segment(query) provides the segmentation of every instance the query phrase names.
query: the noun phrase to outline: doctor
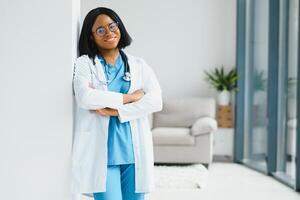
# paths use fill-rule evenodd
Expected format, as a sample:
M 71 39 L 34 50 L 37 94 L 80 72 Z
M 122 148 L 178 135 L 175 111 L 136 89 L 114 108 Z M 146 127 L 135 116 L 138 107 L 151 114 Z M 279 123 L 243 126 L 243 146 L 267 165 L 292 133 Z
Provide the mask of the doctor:
M 75 198 L 79 199 L 81 194 L 92 196 L 96 200 L 144 200 L 144 194 L 154 190 L 153 166 L 154 168 L 152 136 L 147 115 L 162 109 L 161 88 L 151 67 L 141 58 L 135 57 L 125 53 L 122 49 L 130 45 L 131 39 L 118 15 L 109 8 L 100 7 L 90 11 L 85 18 L 79 40 L 79 51 L 80 57 L 76 60 L 74 69 L 73 86 L 76 101 L 74 139 L 72 153 L 72 191 Z

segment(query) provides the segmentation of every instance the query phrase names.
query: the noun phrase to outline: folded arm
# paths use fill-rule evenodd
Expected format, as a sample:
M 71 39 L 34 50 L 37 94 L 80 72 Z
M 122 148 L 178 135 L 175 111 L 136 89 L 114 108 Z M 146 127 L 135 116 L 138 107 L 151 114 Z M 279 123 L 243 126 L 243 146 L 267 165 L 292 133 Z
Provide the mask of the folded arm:
M 90 110 L 94 110 L 103 108 L 108 107 L 116 109 L 120 107 L 125 103 L 128 103 L 132 101 L 131 96 L 120 93 L 115 92 L 98 90 L 90 87 L 91 82 L 91 78 L 90 63 L 87 62 L 84 57 L 79 57 L 76 61 L 74 68 L 73 87 L 76 101 L 79 107 Z
M 124 104 L 133 102 L 137 101 L 143 97 L 144 95 L 144 94 L 143 90 L 137 90 L 131 94 L 124 94 L 124 96 L 123 96 L 125 100 Z M 106 108 L 97 109 L 96 111 L 99 115 L 106 116 L 119 116 L 118 110 L 117 109 L 109 108 L 108 107 Z
M 145 95 L 139 100 L 131 103 L 125 104 L 117 108 L 118 112 L 118 117 L 121 123 L 129 121 L 135 119 L 148 116 L 151 113 L 159 111 L 162 109 L 162 100 L 161 89 L 155 74 L 151 68 L 142 59 L 142 64 L 143 64 L 142 68 L 143 72 L 142 74 L 144 82 L 144 87 L 142 88 L 145 93 Z

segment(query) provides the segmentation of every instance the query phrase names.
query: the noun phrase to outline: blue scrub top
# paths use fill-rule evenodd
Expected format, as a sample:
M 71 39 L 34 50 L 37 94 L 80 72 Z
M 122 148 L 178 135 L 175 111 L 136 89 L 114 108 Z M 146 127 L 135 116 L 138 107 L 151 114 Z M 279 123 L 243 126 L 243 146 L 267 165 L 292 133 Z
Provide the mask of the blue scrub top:
M 117 116 L 110 116 L 109 122 L 108 137 L 108 141 L 107 145 L 108 151 L 107 159 L 108 157 L 107 165 L 115 165 L 135 163 L 134 162 L 133 144 L 132 142 L 131 131 L 129 122 L 121 123 L 120 122 Z M 128 91 L 131 83 L 132 82 L 123 80 L 124 73 L 125 69 L 125 66 L 123 61 L 121 55 L 119 55 L 116 61 L 115 65 L 110 65 L 112 64 L 107 63 L 103 57 L 99 56 L 99 59 L 103 67 L 103 69 L 106 75 L 106 80 L 109 80 L 108 86 L 108 90 L 125 94 L 129 92 Z

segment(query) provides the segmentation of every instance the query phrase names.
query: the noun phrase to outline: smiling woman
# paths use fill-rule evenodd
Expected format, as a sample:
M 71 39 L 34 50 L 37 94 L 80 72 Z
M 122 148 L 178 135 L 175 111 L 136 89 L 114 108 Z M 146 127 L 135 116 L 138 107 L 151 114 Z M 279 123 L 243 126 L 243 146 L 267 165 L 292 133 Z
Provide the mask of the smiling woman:
M 118 23 L 114 22 L 109 16 L 103 14 L 98 16 L 92 28 L 93 32 L 92 30 L 93 35 L 92 36 L 93 40 L 97 46 L 101 47 L 100 52 L 102 48 L 103 49 L 107 50 L 111 49 L 115 49 L 117 46 L 121 36 L 120 32 L 118 28 Z
M 80 56 L 75 63 L 73 83 L 76 103 L 75 120 L 75 134 L 72 158 L 72 187 L 73 193 L 90 195 L 96 200 L 112 199 L 117 200 L 144 200 L 144 194 L 154 190 L 153 170 L 154 166 L 152 139 L 148 122 L 148 115 L 162 109 L 161 88 L 152 69 L 142 58 L 138 58 L 125 53 L 122 49 L 130 45 L 132 40 L 120 18 L 112 9 L 100 7 L 90 11 L 84 21 L 79 40 L 79 52 Z

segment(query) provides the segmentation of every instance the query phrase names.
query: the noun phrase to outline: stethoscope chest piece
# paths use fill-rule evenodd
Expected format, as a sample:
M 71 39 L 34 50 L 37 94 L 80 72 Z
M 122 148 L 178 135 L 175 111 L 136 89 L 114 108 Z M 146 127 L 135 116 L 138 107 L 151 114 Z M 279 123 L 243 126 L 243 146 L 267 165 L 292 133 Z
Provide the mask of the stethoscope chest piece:
M 127 81 L 131 81 L 131 76 L 130 72 L 125 72 L 124 77 L 123 75 L 123 80 Z

